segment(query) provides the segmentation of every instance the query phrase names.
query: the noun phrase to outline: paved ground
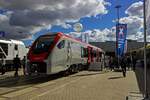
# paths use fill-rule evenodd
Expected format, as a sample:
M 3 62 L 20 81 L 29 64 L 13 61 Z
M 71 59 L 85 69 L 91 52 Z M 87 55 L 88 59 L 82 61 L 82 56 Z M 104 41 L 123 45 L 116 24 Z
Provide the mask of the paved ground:
M 142 94 L 143 92 L 144 94 L 144 68 L 142 67 L 136 67 L 136 68 L 135 72 L 138 83 L 139 88 Z M 150 96 L 150 68 L 148 68 L 147 71 L 147 87 L 148 93 Z
M 43 78 L 39 79 L 36 79 L 36 81 L 26 82 L 27 84 L 20 84 L 17 82 L 18 85 L 0 85 L 0 98 L 3 100 L 8 100 L 6 99 L 13 100 L 125 100 L 127 95 L 128 96 L 131 94 L 135 94 L 139 93 L 138 82 L 137 84 L 136 76 L 134 72 L 130 71 L 127 72 L 127 77 L 125 78 L 122 77 L 122 73 L 120 72 L 93 72 L 84 71 L 79 73 L 65 77 L 58 78 L 54 79 L 47 79 L 45 77 L 44 81 L 39 81 L 44 79 Z M 135 100 L 137 99 L 132 99 Z
M 8 71 L 10 72 L 5 72 L 5 74 L 1 75 L 0 76 L 0 81 L 3 80 L 5 80 L 6 79 L 14 76 L 15 71 Z M 23 74 L 23 69 L 19 69 L 18 74 L 19 72 L 19 76 L 22 76 Z M 0 74 L 1 74 L 1 73 L 0 72 Z

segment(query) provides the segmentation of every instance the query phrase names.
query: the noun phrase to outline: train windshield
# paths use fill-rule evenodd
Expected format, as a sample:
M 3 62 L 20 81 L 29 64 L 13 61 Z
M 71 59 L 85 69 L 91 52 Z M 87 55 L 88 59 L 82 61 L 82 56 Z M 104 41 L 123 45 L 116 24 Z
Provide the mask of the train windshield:
M 38 54 L 43 52 L 47 52 L 49 49 L 49 48 L 53 43 L 55 35 L 51 35 L 49 36 L 43 36 L 38 39 L 34 47 L 33 48 L 33 53 Z

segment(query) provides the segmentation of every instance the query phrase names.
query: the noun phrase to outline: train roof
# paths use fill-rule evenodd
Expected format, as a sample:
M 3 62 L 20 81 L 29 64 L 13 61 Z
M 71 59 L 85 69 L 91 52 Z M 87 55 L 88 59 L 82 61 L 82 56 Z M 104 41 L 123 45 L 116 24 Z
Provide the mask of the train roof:
M 25 44 L 21 41 L 17 40 L 11 40 L 12 43 L 17 44 L 23 45 Z
M 87 46 L 91 47 L 95 49 L 97 49 L 101 51 L 104 51 L 102 49 L 92 45 L 82 41 L 81 40 L 70 36 L 65 34 L 61 33 L 62 35 L 73 40 L 77 42 L 79 42 Z
M 83 42 L 79 39 L 73 37 L 65 34 L 61 32 L 52 32 L 48 33 L 40 36 L 52 35 L 55 35 L 60 34 L 60 35 L 70 39 L 76 42 L 79 42 L 83 44 L 84 45 L 91 47 L 95 49 L 97 49 L 104 52 L 102 49 L 92 45 L 85 42 Z
M 4 43 L 8 44 L 13 43 L 9 40 L 0 40 L 0 43 Z
M 17 40 L 11 40 L 13 39 L 9 40 L 0 40 L 0 43 L 4 43 L 9 44 L 13 43 L 14 44 L 23 45 L 25 44 L 21 41 Z

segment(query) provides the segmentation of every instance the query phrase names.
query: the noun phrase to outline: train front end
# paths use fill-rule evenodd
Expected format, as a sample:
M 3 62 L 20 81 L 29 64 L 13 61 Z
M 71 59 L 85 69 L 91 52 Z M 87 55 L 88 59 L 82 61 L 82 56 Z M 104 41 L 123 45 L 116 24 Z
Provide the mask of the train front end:
M 28 61 L 27 61 L 28 63 L 27 70 L 29 74 L 37 72 L 37 73 L 41 73 L 50 74 L 51 72 L 51 53 L 54 47 L 58 41 L 61 36 L 61 33 L 54 33 L 56 34 L 44 35 L 40 36 L 39 38 L 35 40 L 35 41 L 32 45 L 28 53 Z

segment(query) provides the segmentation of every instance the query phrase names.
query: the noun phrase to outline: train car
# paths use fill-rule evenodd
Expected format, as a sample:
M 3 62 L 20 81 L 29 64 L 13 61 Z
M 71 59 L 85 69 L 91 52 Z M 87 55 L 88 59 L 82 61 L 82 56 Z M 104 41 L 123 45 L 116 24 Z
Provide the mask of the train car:
M 89 68 L 86 66 L 90 65 L 90 64 L 95 62 L 99 62 L 103 61 L 101 59 L 103 53 L 102 49 L 80 41 L 62 33 L 48 33 L 50 34 L 43 35 L 36 39 L 34 43 L 32 45 L 28 53 L 27 61 L 28 63 L 28 73 L 33 73 L 35 72 L 49 74 L 57 73 L 63 71 L 72 72 L 76 72 L 80 70 L 85 66 L 84 68 Z
M 20 58 L 21 59 L 23 59 L 24 55 L 25 57 L 28 51 L 28 49 L 27 49 L 22 41 L 14 40 L 2 40 L 1 38 L 0 43 L 0 68 L 1 70 L 2 62 L 2 56 L 5 61 L 6 70 L 7 69 L 12 69 L 13 67 L 12 68 L 14 56 L 15 58 L 17 54 Z

